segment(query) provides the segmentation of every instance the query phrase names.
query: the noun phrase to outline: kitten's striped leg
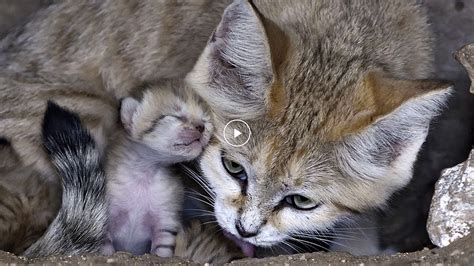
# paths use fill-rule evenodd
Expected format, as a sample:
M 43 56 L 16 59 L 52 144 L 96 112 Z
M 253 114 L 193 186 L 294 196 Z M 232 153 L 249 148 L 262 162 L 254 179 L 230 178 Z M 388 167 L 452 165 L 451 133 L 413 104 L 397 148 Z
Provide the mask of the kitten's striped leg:
M 101 250 L 101 254 L 104 255 L 111 255 L 115 253 L 115 249 L 113 245 L 112 237 L 111 237 L 110 233 L 107 233 L 107 236 L 103 246 Z
M 164 227 L 162 228 L 158 228 L 154 233 L 152 241 L 152 253 L 157 255 L 161 257 L 173 257 L 176 243 L 177 227 L 175 220 L 173 225 Z

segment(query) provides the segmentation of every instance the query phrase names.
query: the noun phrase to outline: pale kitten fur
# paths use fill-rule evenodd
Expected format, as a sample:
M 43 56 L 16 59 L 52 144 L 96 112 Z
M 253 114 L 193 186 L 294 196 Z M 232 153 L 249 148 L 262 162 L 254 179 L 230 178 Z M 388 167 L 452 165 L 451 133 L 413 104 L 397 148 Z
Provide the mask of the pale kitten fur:
M 183 189 L 180 178 L 170 167 L 174 164 L 195 159 L 207 144 L 212 132 L 212 126 L 208 112 L 200 99 L 179 81 L 167 81 L 147 87 L 141 102 L 131 97 L 123 99 L 120 112 L 124 130 L 117 133 L 114 138 L 114 143 L 107 157 L 107 198 L 109 206 L 108 238 L 102 252 L 109 255 L 115 251 L 127 251 L 137 255 L 150 253 L 165 257 L 173 256 L 178 231 L 180 227 L 180 210 L 182 209 Z

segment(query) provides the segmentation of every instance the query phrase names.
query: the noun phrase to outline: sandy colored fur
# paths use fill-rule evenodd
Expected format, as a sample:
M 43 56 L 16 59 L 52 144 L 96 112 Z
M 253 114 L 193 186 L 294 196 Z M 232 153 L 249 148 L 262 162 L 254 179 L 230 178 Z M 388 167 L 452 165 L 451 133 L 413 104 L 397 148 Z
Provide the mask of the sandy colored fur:
M 235 259 L 243 258 L 243 255 L 237 246 L 236 246 L 212 225 L 206 224 L 197 220 L 191 220 L 177 235 L 175 252 L 175 256 L 188 259 L 194 262 L 220 264 L 229 262 Z
M 295 233 L 327 230 L 355 213 L 369 211 L 373 208 L 383 207 L 392 193 L 406 185 L 411 177 L 413 164 L 424 141 L 431 121 L 443 107 L 450 93 L 451 83 L 431 80 L 433 38 L 422 6 L 414 1 L 245 1 L 236 1 L 227 8 L 215 33 L 187 79 L 210 105 L 214 112 L 215 138 L 201 159 L 201 168 L 216 193 L 215 212 L 220 225 L 226 230 L 238 236 L 235 224 L 240 222 L 247 231 L 259 233 L 245 239 L 256 245 L 269 246 L 279 243 Z M 246 145 L 237 148 L 226 145 L 222 131 L 227 122 L 235 118 L 245 119 L 251 128 L 252 136 Z M 224 169 L 220 160 L 222 156 L 239 164 L 245 169 L 247 179 L 246 192 L 242 192 L 240 183 Z M 281 204 L 288 195 L 302 195 L 321 204 L 313 210 L 301 211 Z
M 34 14 L 24 26 L 20 26 L 0 41 L 0 138 L 6 139 L 18 157 L 18 176 L 27 181 L 33 176 L 57 184 L 57 178 L 41 146 L 40 131 L 41 121 L 48 99 L 78 114 L 102 149 L 108 144 L 110 135 L 117 127 L 119 98 L 133 94 L 145 83 L 163 78 L 180 77 L 190 70 L 229 1 L 215 1 L 201 0 L 171 2 L 163 1 L 58 1 Z M 23 220 L 18 216 L 10 220 L 20 226 L 38 226 L 45 230 L 44 220 Z M 43 202 L 43 194 L 39 193 L 33 197 L 33 202 Z M 57 208 L 50 203 L 45 213 L 54 214 Z M 14 174 L 1 168 L 4 178 L 9 178 Z M 4 239 L 14 238 L 14 232 L 7 231 Z M 50 189 L 38 183 L 37 190 Z M 2 193 L 2 199 L 7 199 L 7 195 Z
M 9 140 L 26 165 L 33 165 L 44 174 L 51 175 L 47 162 L 38 145 L 38 129 L 41 115 L 44 110 L 46 100 L 51 100 L 78 113 L 87 125 L 106 135 L 116 126 L 115 120 L 117 116 L 118 100 L 130 94 L 144 83 L 162 78 L 177 77 L 182 76 L 189 71 L 218 21 L 220 13 L 227 3 L 212 1 L 197 1 L 170 3 L 159 1 L 65 1 L 50 6 L 38 12 L 25 27 L 8 35 L 0 44 L 0 136 Z
M 13 92 L 7 92 L 7 86 L 0 87 L 0 99 L 7 99 L 11 93 L 21 101 L 13 107 L 11 99 L 0 104 L 1 123 L 11 123 L 0 129 L 0 136 L 6 136 L 25 163 L 47 172 L 47 161 L 38 163 L 24 154 L 39 154 L 35 130 L 24 133 L 24 128 L 34 128 L 45 99 L 37 100 L 29 97 L 28 89 L 38 85 L 61 104 L 78 111 L 84 121 L 93 121 L 105 136 L 115 127 L 112 119 L 118 98 L 131 94 L 143 82 L 183 75 L 193 68 L 186 80 L 212 107 L 217 135 L 202 158 L 202 168 L 216 195 L 215 209 L 218 223 L 231 233 L 236 234 L 235 224 L 239 219 L 246 229 L 262 232 L 257 237 L 246 239 L 257 245 L 269 245 L 278 243 L 294 232 L 328 229 L 354 211 L 361 211 L 382 206 L 394 191 L 404 186 L 410 180 L 414 161 L 427 133 L 430 120 L 438 113 L 449 94 L 447 83 L 430 83 L 429 90 L 418 97 L 397 87 L 395 104 L 390 102 L 391 93 L 383 93 L 385 82 L 372 88 L 377 92 L 368 93 L 367 84 L 361 83 L 373 71 L 381 72 L 394 80 L 408 82 L 414 89 L 425 86 L 432 67 L 432 38 L 423 8 L 414 1 L 297 1 L 237 0 L 228 8 L 207 45 L 206 41 L 217 24 L 225 3 L 204 1 L 182 2 L 139 1 L 67 2 L 52 6 L 41 13 L 23 30 L 9 36 L 1 44 L 0 64 L 3 77 L 22 84 Z M 225 144 L 222 134 L 224 125 L 232 118 L 246 119 L 252 129 L 252 139 L 243 147 L 238 149 Z M 290 193 L 303 194 L 321 203 L 321 207 L 309 212 L 300 212 L 290 208 L 274 208 Z M 228 158 L 242 164 L 248 175 L 248 190 L 242 195 L 240 185 L 222 168 L 221 158 L 223 150 Z M 74 91 L 81 87 L 80 95 L 92 95 L 98 102 L 86 101 L 76 104 L 76 97 L 58 97 L 56 91 L 65 86 Z M 375 105 L 378 109 L 376 115 L 364 117 L 364 112 Z M 22 143 L 27 143 L 33 153 L 23 151 Z M 359 116 L 364 118 L 352 125 L 348 121 Z M 25 124 L 16 122 L 26 118 Z
M 0 144 L 0 233 L 0 249 L 17 254 L 21 254 L 43 234 L 47 227 L 54 217 L 59 207 L 59 187 L 55 184 L 44 181 L 31 167 L 22 167 L 19 163 L 18 157 L 9 146 Z

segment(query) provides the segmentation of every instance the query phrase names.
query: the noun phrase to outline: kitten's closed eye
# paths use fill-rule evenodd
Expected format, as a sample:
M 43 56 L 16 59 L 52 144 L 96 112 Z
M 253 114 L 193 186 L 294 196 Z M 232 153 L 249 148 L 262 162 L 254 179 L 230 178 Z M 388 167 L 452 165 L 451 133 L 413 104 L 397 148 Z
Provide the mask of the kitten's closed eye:
M 145 135 L 150 133 L 153 132 L 160 122 L 165 120 L 166 119 L 174 120 L 178 120 L 184 123 L 187 119 L 184 117 L 179 116 L 170 114 L 164 114 L 162 115 L 161 115 L 153 121 L 150 127 L 146 130 L 144 132 Z
M 186 122 L 187 120 L 187 118 L 186 117 L 170 114 L 166 114 L 162 115 L 157 119 L 158 121 L 161 120 L 168 118 L 173 119 L 180 120 L 178 121 Z

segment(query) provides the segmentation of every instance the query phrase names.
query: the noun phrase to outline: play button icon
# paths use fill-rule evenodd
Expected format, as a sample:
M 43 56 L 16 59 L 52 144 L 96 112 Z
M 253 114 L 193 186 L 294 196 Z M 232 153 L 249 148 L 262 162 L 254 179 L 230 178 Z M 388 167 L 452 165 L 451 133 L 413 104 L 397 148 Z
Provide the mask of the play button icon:
M 236 138 L 240 136 L 241 135 L 243 134 L 238 130 L 236 129 L 233 130 L 234 132 L 233 136 L 234 134 L 234 138 Z
M 249 125 L 244 121 L 239 119 L 234 119 L 227 123 L 224 128 L 223 134 L 224 138 L 227 143 L 228 144 L 235 147 L 239 147 L 245 145 L 250 139 L 251 133 Z

